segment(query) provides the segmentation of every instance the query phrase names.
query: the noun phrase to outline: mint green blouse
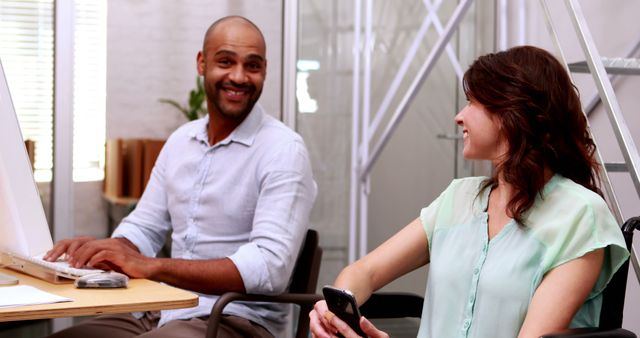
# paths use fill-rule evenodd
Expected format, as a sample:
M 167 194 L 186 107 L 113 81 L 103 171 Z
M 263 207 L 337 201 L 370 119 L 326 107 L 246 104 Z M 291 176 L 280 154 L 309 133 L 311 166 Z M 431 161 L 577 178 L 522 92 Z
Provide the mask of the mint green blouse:
M 596 285 L 572 321 L 571 327 L 597 326 L 602 302 L 602 291 L 614 273 L 629 256 L 619 227 L 604 201 L 600 196 L 564 177 L 556 174 L 544 187 L 542 195 L 524 217 L 525 227 L 511 221 L 492 240 L 488 240 L 487 211 L 489 188 L 477 195 L 484 177 L 474 177 L 454 180 L 436 200 L 421 211 L 420 217 L 429 242 L 430 263 L 423 311 L 418 337 L 440 338 L 467 337 L 515 338 L 525 318 L 530 301 L 545 274 L 557 266 L 600 248 L 605 248 L 605 261 Z

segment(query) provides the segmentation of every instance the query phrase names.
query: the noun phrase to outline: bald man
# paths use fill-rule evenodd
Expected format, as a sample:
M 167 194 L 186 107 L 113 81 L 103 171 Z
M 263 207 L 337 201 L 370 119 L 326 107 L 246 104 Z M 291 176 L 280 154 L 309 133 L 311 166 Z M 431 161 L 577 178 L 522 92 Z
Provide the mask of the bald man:
M 307 228 L 309 215 L 317 190 L 312 175 L 308 153 L 301 137 L 267 114 L 256 104 L 261 94 L 266 74 L 266 47 L 263 35 L 255 24 L 243 17 L 231 16 L 215 21 L 206 32 L 202 50 L 197 55 L 197 72 L 203 76 L 209 116 L 183 125 L 169 137 L 157 160 L 149 182 L 135 210 L 124 219 L 109 239 L 77 238 L 58 242 L 45 258 L 52 261 L 65 254 L 70 264 L 77 267 L 88 266 L 114 269 L 135 278 L 147 278 L 199 293 L 199 306 L 192 308 L 154 312 L 101 316 L 53 335 L 59 337 L 119 338 L 124 337 L 204 337 L 209 313 L 219 294 L 230 291 L 258 294 L 279 294 L 287 289 L 291 273 Z M 280 337 L 285 327 L 285 307 L 274 304 L 235 302 L 226 307 L 218 337 Z M 172 242 L 171 258 L 155 258 L 170 231 Z

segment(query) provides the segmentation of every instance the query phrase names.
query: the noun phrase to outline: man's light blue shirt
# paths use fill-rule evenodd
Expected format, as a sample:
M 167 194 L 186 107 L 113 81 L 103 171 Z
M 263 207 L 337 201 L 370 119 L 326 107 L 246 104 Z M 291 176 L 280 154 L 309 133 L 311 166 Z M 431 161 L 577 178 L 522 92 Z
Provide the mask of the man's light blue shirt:
M 212 146 L 208 142 L 208 117 L 185 124 L 170 136 L 159 155 L 147 186 L 135 210 L 123 220 L 112 237 L 127 237 L 145 256 L 155 256 L 165 243 L 165 237 L 172 231 L 171 257 L 196 260 L 230 258 L 238 269 L 248 293 L 277 294 L 287 289 L 293 267 L 308 226 L 309 214 L 317 193 L 307 150 L 301 137 L 256 105 L 250 114 L 227 138 Z M 234 302 L 226 307 L 225 313 L 247 318 L 263 326 L 277 336 L 285 324 L 285 308 L 280 304 Z M 218 296 L 200 294 L 198 307 L 162 311 L 160 326 L 171 320 L 207 316 Z

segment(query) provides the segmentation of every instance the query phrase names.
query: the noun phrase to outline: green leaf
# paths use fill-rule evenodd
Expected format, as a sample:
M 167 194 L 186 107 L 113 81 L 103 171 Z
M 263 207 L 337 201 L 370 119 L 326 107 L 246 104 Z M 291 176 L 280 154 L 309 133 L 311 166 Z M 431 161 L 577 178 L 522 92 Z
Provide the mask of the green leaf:
M 206 102 L 206 93 L 204 89 L 203 81 L 201 76 L 196 76 L 196 88 L 189 91 L 188 99 L 187 102 L 188 102 L 187 106 L 182 106 L 177 102 L 173 100 L 169 99 L 159 99 L 160 102 L 169 104 L 173 106 L 183 113 L 188 120 L 194 120 L 206 115 L 208 113 L 205 102 Z
M 169 104 L 173 106 L 185 114 L 189 113 L 188 112 L 187 108 L 183 107 L 177 102 L 173 100 L 167 99 L 159 99 L 160 102 Z

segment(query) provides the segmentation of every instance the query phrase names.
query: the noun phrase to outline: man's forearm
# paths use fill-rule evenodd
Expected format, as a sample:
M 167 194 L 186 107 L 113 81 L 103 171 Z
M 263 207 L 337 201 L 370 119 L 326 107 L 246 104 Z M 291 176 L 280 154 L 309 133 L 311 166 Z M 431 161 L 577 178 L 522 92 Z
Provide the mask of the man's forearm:
M 240 274 L 234 263 L 229 258 L 210 260 L 193 260 L 161 258 L 151 260 L 151 275 L 147 278 L 157 281 L 164 282 L 168 284 L 188 290 L 194 291 L 207 294 L 219 294 L 230 291 L 241 292 L 245 292 L 245 287 Z
M 120 242 L 126 246 L 129 247 L 137 252 L 140 252 L 139 248 L 135 245 L 128 239 L 124 237 L 116 237 L 114 239 Z

